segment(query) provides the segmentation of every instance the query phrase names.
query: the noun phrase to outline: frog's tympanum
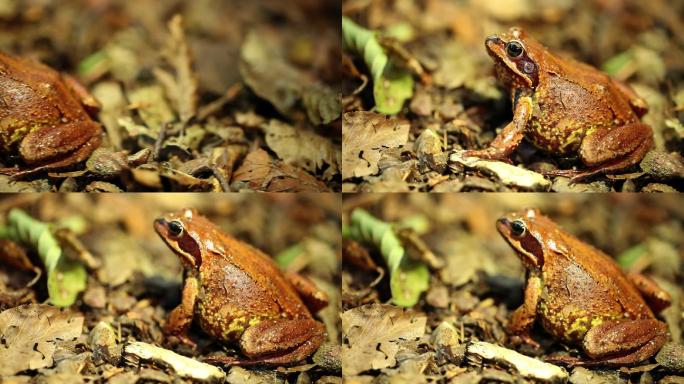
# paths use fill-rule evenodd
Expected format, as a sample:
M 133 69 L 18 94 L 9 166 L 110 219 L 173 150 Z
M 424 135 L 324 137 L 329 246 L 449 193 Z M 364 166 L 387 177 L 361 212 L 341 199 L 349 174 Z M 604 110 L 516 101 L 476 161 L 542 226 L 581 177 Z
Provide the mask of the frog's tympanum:
M 647 359 L 655 354 L 668 339 L 666 324 L 656 319 L 654 314 L 669 306 L 670 297 L 651 280 L 640 274 L 625 274 L 609 256 L 576 238 L 536 210 L 527 210 L 504 216 L 497 221 L 498 230 L 505 240 L 515 249 L 527 270 L 527 277 L 523 305 L 513 312 L 508 329 L 514 344 L 524 342 L 538 347 L 528 332 L 537 319 L 546 331 L 564 343 L 580 346 L 588 358 L 565 356 L 550 359 L 572 365 L 601 365 L 612 366 L 633 364 Z
M 552 54 L 542 45 L 519 28 L 511 28 L 509 32 L 487 38 L 485 43 L 487 51 L 493 59 L 498 77 L 509 91 L 514 107 L 513 119 L 486 149 L 465 151 L 464 155 L 492 159 L 507 159 L 525 137 L 538 148 L 559 157 L 578 157 L 587 168 L 582 170 L 565 170 L 547 171 L 546 174 L 572 177 L 576 180 L 599 173 L 611 173 L 638 163 L 653 146 L 653 137 L 651 128 L 639 120 L 647 111 L 649 106 L 631 88 L 588 65 Z
M 180 258 L 186 270 L 183 287 L 181 304 L 172 311 L 164 330 L 166 335 L 189 345 L 195 345 L 187 334 L 193 320 L 198 320 L 201 327 L 208 335 L 222 342 L 239 345 L 241 351 L 247 359 L 228 357 L 210 360 L 217 363 L 236 365 L 262 364 L 275 365 L 294 363 L 303 360 L 317 350 L 326 337 L 324 325 L 313 319 L 312 314 L 327 304 L 327 298 L 310 280 L 295 274 L 283 274 L 271 258 L 255 248 L 224 233 L 215 225 L 194 210 L 187 209 L 180 212 L 169 214 L 156 220 L 154 226 L 159 235 Z
M 75 79 L 62 75 L 41 63 L 21 58 L 15 58 L 0 52 L 0 160 L 6 167 L 10 161 L 16 163 L 18 167 L 8 168 L 0 168 L 0 173 L 13 175 L 18 177 L 46 170 L 57 170 L 67 168 L 86 159 L 100 145 L 102 138 L 102 128 L 92 120 L 87 111 L 97 112 L 98 104 Z

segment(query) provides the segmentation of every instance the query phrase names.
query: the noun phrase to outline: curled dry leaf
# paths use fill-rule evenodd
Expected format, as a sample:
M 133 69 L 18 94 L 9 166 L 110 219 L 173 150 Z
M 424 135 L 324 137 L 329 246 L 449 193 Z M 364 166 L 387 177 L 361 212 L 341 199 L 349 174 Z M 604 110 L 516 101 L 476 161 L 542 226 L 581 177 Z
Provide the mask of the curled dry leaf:
M 57 308 L 49 305 L 31 304 L 12 308 L 0 313 L 0 338 L 4 341 L 0 345 L 0 375 L 5 376 L 12 375 L 28 369 L 37 369 L 53 366 L 53 355 L 58 348 L 59 342 L 74 339 L 81 334 L 84 319 L 81 315 L 66 311 L 61 311 Z
M 315 173 L 327 165 L 328 167 L 325 173 L 326 179 L 329 180 L 335 175 L 339 173 L 340 150 L 339 146 L 334 145 L 331 141 L 311 131 L 301 128 L 297 128 L 293 126 L 277 120 L 270 120 L 268 123 L 261 126 L 265 133 L 266 144 L 287 164 L 300 167 L 312 173 Z
M 462 157 L 460 152 L 453 152 L 449 159 L 450 165 L 454 165 L 458 168 L 463 167 L 475 169 L 498 178 L 504 185 L 534 191 L 545 191 L 550 188 L 551 182 L 542 175 L 538 173 L 500 161 L 483 160 L 473 157 Z
M 401 147 L 407 143 L 410 124 L 405 120 L 394 118 L 389 118 L 384 115 L 362 111 L 358 112 L 345 113 L 343 119 L 343 142 L 342 149 L 343 168 L 342 175 L 344 180 L 354 177 L 360 177 L 377 174 L 379 170 L 378 163 L 385 149 Z
M 167 71 L 160 68 L 155 68 L 154 73 L 155 75 L 165 88 L 167 96 L 171 99 L 183 125 L 197 114 L 198 94 L 198 80 L 193 70 L 193 59 L 185 37 L 182 15 L 175 15 L 169 23 L 169 27 L 171 36 L 163 53 L 165 59 L 175 71 L 175 77 Z
M 424 336 L 427 319 L 424 314 L 404 310 L 395 306 L 387 305 L 372 304 L 358 307 L 348 310 L 341 315 L 343 332 L 346 336 L 342 352 L 342 365 L 345 376 L 353 376 L 372 369 L 381 369 L 396 366 L 396 356 L 405 341 L 414 340 Z
M 301 170 L 286 164 L 280 164 L 270 158 L 269 154 L 265 151 L 261 149 L 257 149 L 246 156 L 242 164 L 233 174 L 232 185 L 234 189 L 241 189 L 242 183 L 250 189 L 268 192 L 325 192 L 329 189 L 322 183 L 309 174 Z
M 181 377 L 207 382 L 220 382 L 226 377 L 225 373 L 219 368 L 175 353 L 175 352 L 143 342 L 133 342 L 126 345 L 123 352 L 125 358 L 129 361 L 137 359 L 161 363 L 170 367 Z
M 544 382 L 550 382 L 554 383 L 567 381 L 568 375 L 564 369 L 559 367 L 521 354 L 515 351 L 485 342 L 478 341 L 468 344 L 466 351 L 466 357 L 470 360 L 479 363 L 483 360 L 495 361 L 511 367 L 515 368 L 521 376 Z

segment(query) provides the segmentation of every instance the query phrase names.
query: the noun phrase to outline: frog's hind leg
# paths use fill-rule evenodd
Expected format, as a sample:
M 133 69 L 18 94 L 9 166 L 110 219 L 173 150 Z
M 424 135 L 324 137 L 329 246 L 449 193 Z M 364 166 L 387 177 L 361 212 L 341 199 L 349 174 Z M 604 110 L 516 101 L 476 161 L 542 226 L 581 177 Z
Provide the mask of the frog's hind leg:
M 584 352 L 589 356 L 591 360 L 584 360 L 574 365 L 595 366 L 612 366 L 634 364 L 646 360 L 655 354 L 667 340 L 667 325 L 656 319 L 650 319 L 632 320 L 625 319 L 619 320 L 607 321 L 590 329 L 585 336 L 582 345 Z
M 101 135 L 94 135 L 74 151 L 63 157 L 55 158 L 29 156 L 25 158 L 29 168 L 6 174 L 11 174 L 12 178 L 16 180 L 44 171 L 64 169 L 86 160 L 95 149 L 100 146 L 102 139 Z M 22 148 L 22 152 L 30 153 L 30 150 Z M 33 145 L 33 140 L 30 144 Z M 37 143 L 34 145 L 41 145 Z
M 546 172 L 547 175 L 571 177 L 573 182 L 578 181 L 597 174 L 610 173 L 627 168 L 639 162 L 653 146 L 653 136 L 651 128 L 647 125 L 642 123 L 634 123 L 608 130 L 596 132 L 584 138 L 579 153 L 582 162 L 589 168 L 584 170 L 559 170 Z
M 247 366 L 252 365 L 285 365 L 304 360 L 314 352 L 325 340 L 325 328 L 322 323 L 311 319 L 279 319 L 263 321 L 256 325 L 249 327 L 242 335 L 240 341 L 241 350 L 249 359 L 240 359 L 232 357 L 210 357 L 203 361 L 216 364 Z

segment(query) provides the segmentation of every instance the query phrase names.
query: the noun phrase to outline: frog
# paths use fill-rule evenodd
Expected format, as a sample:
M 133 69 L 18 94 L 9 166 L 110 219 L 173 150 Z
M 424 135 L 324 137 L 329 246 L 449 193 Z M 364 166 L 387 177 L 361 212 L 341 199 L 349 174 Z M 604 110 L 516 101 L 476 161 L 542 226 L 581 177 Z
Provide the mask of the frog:
M 574 236 L 536 209 L 525 209 L 504 215 L 496 221 L 496 228 L 503 238 L 516 252 L 526 270 L 526 278 L 523 304 L 512 312 L 507 328 L 512 345 L 528 344 L 539 349 L 539 344 L 529 334 L 536 321 L 555 339 L 567 345 L 580 347 L 585 356 L 561 355 L 547 358 L 548 361 L 575 366 L 619 366 L 636 364 L 654 356 L 668 339 L 668 326 L 656 318 L 656 314 L 669 306 L 671 299 L 668 293 L 660 288 L 653 280 L 640 273 L 624 273 L 610 256 Z
M 561 158 L 579 159 L 584 166 L 579 169 L 559 169 L 542 171 L 545 175 L 569 177 L 575 182 L 595 175 L 615 173 L 639 163 L 654 146 L 652 128 L 639 119 L 648 112 L 648 104 L 628 85 L 611 77 L 588 64 L 554 54 L 519 27 L 513 27 L 507 32 L 487 37 L 485 41 L 486 50 L 493 60 L 496 74 L 508 92 L 513 105 L 513 118 L 485 149 L 466 149 L 461 155 L 486 159 L 510 161 L 509 157 L 521 143 L 525 139 L 543 152 Z
M 42 172 L 67 169 L 85 160 L 101 145 L 103 130 L 93 119 L 99 109 L 99 104 L 76 79 L 68 75 L 64 75 L 41 63 L 32 59 L 12 56 L 0 51 L 0 154 L 4 162 L 13 158 L 14 167 L 0 168 L 0 174 L 9 175 L 16 179 Z
M 164 333 L 171 344 L 184 344 L 194 348 L 198 345 L 187 334 L 193 322 L 197 321 L 204 332 L 215 340 L 223 344 L 237 346 L 244 357 L 226 356 L 214 356 L 206 358 L 206 362 L 223 365 L 288 365 L 304 360 L 319 348 L 327 336 L 324 324 L 314 319 L 312 314 L 327 306 L 327 295 L 309 279 L 297 273 L 281 271 L 271 257 L 254 247 L 229 235 L 195 209 L 185 209 L 163 215 L 154 221 L 154 227 L 159 236 L 180 259 L 184 269 L 184 274 L 181 303 L 171 311 L 164 328 Z

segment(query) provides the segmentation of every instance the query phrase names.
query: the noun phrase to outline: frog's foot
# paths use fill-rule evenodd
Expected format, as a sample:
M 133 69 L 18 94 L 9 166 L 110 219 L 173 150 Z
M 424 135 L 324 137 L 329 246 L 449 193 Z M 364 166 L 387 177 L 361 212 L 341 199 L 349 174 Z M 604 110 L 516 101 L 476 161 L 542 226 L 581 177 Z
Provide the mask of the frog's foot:
M 311 319 L 280 319 L 263 321 L 256 325 L 248 328 L 243 334 L 240 340 L 241 351 L 249 358 L 244 360 L 234 359 L 227 359 L 223 361 L 228 365 L 285 365 L 302 361 L 312 354 L 325 341 L 325 328 L 322 323 Z
M 634 364 L 646 360 L 655 354 L 667 340 L 667 325 L 656 319 L 626 320 L 608 321 L 590 329 L 587 333 L 582 343 L 583 350 L 590 359 L 582 360 L 574 365 L 593 366 L 616 366 Z
M 510 336 L 510 344 L 515 346 L 519 345 L 526 344 L 530 346 L 535 349 L 541 349 L 541 345 L 536 341 L 528 334 L 522 334 L 520 335 L 516 335 Z
M 13 177 L 17 174 L 21 172 L 21 169 L 17 166 L 14 167 L 0 168 L 0 174 Z

